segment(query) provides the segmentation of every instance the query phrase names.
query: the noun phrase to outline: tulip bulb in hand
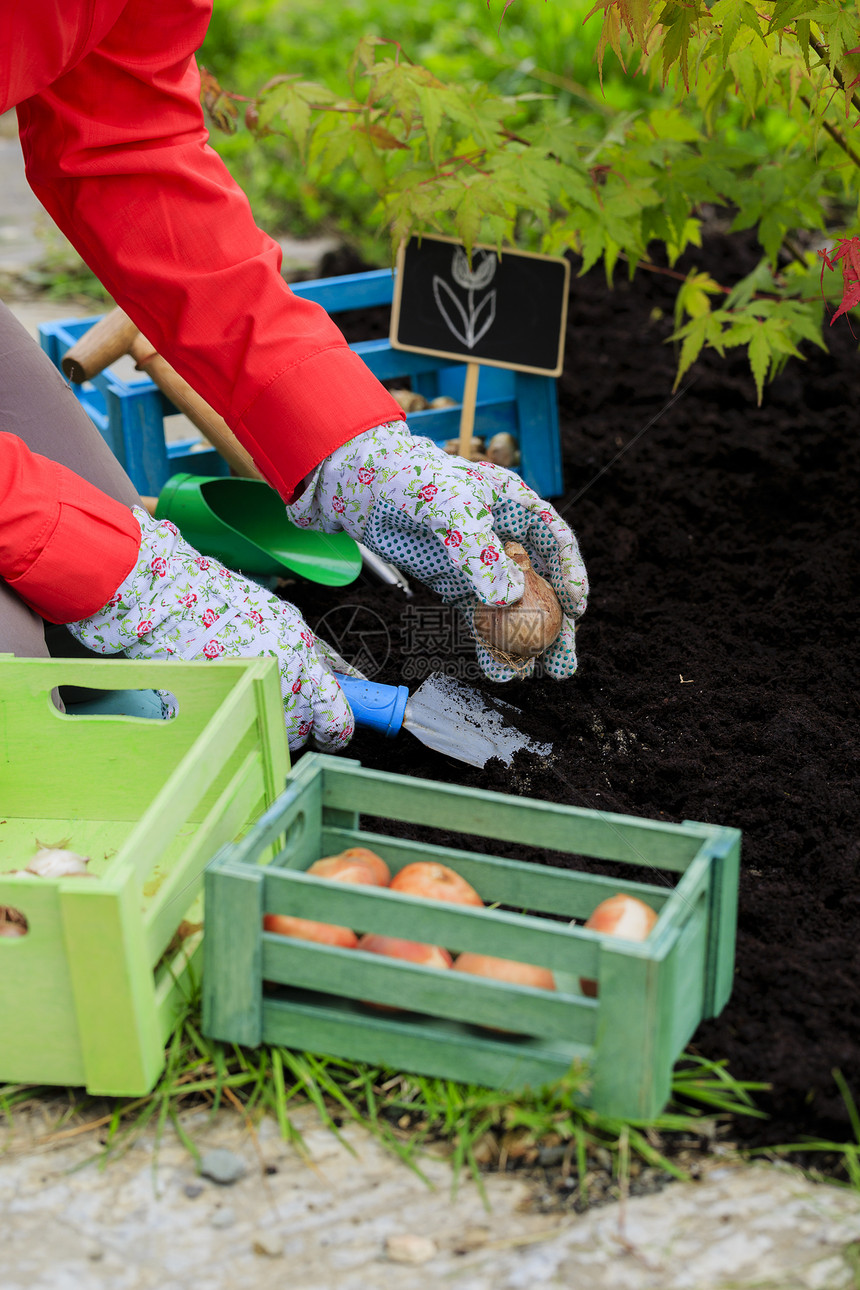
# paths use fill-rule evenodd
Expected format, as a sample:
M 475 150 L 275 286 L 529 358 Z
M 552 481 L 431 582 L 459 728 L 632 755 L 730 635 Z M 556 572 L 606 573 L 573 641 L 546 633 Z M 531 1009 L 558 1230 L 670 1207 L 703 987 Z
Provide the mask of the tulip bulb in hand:
M 507 606 L 478 605 L 474 611 L 474 627 L 480 638 L 492 649 L 509 658 L 524 659 L 540 655 L 556 640 L 562 627 L 563 610 L 551 585 L 533 569 L 527 551 L 517 542 L 506 542 L 504 549 L 506 555 L 523 570 L 525 578 L 524 590 L 521 599 Z

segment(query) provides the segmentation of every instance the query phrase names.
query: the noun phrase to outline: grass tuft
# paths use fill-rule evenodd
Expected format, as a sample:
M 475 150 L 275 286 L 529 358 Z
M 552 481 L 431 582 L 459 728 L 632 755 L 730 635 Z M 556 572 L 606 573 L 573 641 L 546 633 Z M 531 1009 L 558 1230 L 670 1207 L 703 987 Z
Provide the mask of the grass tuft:
M 734 1080 L 725 1065 L 688 1052 L 676 1067 L 671 1101 L 665 1112 L 651 1120 L 623 1120 L 602 1116 L 582 1103 L 588 1087 L 587 1070 L 576 1066 L 552 1085 L 513 1093 L 449 1080 L 400 1073 L 380 1067 L 273 1046 L 251 1050 L 206 1039 L 199 1027 L 199 1001 L 190 1003 L 167 1044 L 165 1068 L 154 1091 L 142 1098 L 104 1101 L 78 1091 L 19 1085 L 0 1086 L 0 1114 L 12 1129 L 14 1116 L 29 1106 L 60 1102 L 60 1110 L 42 1144 L 99 1130 L 99 1150 L 82 1164 L 96 1160 L 101 1168 L 127 1151 L 147 1128 L 154 1126 L 156 1149 L 169 1123 L 197 1164 L 200 1152 L 182 1122 L 183 1112 L 208 1108 L 213 1117 L 227 1102 L 242 1115 L 256 1143 L 255 1125 L 265 1114 L 274 1117 L 282 1137 L 303 1154 L 303 1138 L 293 1119 L 297 1108 L 313 1105 L 320 1121 L 350 1150 L 341 1130 L 345 1122 L 360 1124 L 430 1185 L 419 1163 L 422 1152 L 450 1158 L 455 1190 L 463 1172 L 468 1172 L 482 1192 L 486 1172 L 541 1167 L 548 1160 L 560 1165 L 576 1209 L 606 1197 L 606 1187 L 593 1194 L 598 1174 L 610 1174 L 612 1195 L 623 1198 L 629 1192 L 634 1161 L 668 1178 L 687 1179 L 691 1172 L 677 1148 L 712 1144 L 732 1116 L 761 1115 L 753 1096 L 767 1085 Z M 860 1185 L 860 1132 L 850 1152 L 856 1185 Z
M 831 1073 L 837 1088 L 843 1100 L 854 1137 L 854 1141 L 836 1142 L 819 1138 L 811 1138 L 792 1143 L 780 1144 L 754 1150 L 750 1154 L 782 1159 L 810 1154 L 834 1162 L 825 1168 L 811 1167 L 803 1171 L 817 1181 L 826 1181 L 860 1191 L 860 1113 L 847 1082 L 840 1069 L 834 1068 Z

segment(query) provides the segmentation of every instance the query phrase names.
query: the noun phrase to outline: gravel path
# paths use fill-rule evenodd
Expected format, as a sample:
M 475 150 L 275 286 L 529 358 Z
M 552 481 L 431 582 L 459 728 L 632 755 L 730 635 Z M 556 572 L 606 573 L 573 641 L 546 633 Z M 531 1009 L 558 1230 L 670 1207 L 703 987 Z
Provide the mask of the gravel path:
M 423 1290 L 432 1283 L 468 1290 L 580 1290 L 848 1290 L 856 1285 L 860 1254 L 860 1195 L 807 1181 L 789 1167 L 709 1164 L 701 1180 L 577 1215 L 549 1216 L 536 1212 L 528 1183 L 496 1174 L 486 1177 L 487 1211 L 473 1181 L 465 1175 L 453 1200 L 451 1167 L 442 1159 L 421 1158 L 431 1188 L 357 1125 L 344 1129 L 340 1141 L 306 1107 L 294 1117 L 305 1143 L 306 1157 L 282 1141 L 274 1121 L 263 1121 L 254 1138 L 233 1112 L 191 1114 L 183 1120 L 208 1172 L 237 1180 L 220 1183 L 198 1173 L 195 1162 L 170 1129 L 156 1154 L 149 1131 L 125 1155 L 99 1169 L 95 1133 L 40 1143 L 50 1126 L 39 1112 L 18 1116 L 0 1157 L 0 1211 L 4 1216 L 3 1290 L 188 1290 L 232 1290 L 252 1284 L 260 1290 Z

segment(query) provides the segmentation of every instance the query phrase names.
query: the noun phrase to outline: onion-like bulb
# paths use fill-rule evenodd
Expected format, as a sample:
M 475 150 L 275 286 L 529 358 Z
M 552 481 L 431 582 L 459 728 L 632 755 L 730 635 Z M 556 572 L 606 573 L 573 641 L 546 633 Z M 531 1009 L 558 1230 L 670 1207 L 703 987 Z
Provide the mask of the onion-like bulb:
M 26 867 L 26 871 L 43 877 L 57 878 L 69 876 L 89 876 L 87 868 L 89 857 L 84 857 L 68 849 L 57 847 L 41 847 Z
M 542 654 L 558 637 L 563 622 L 563 610 L 551 585 L 533 569 L 527 552 L 521 544 L 508 541 L 504 545 L 505 554 L 523 570 L 525 578 L 524 592 L 520 600 L 508 606 L 478 605 L 474 612 L 474 628 L 484 642 L 500 654 L 515 659 L 527 659 Z

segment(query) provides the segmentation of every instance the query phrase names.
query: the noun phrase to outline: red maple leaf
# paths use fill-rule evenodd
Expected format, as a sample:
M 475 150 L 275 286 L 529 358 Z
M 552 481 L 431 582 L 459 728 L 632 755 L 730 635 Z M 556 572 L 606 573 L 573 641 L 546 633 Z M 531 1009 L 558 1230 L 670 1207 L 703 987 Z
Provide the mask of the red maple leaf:
M 835 270 L 840 259 L 843 278 L 843 296 L 839 307 L 831 320 L 831 327 L 839 317 L 853 308 L 860 306 L 860 237 L 856 236 L 852 238 L 843 238 L 838 240 L 838 250 L 830 257 L 825 249 L 818 252 L 823 261 L 821 274 L 822 290 L 824 267 Z

